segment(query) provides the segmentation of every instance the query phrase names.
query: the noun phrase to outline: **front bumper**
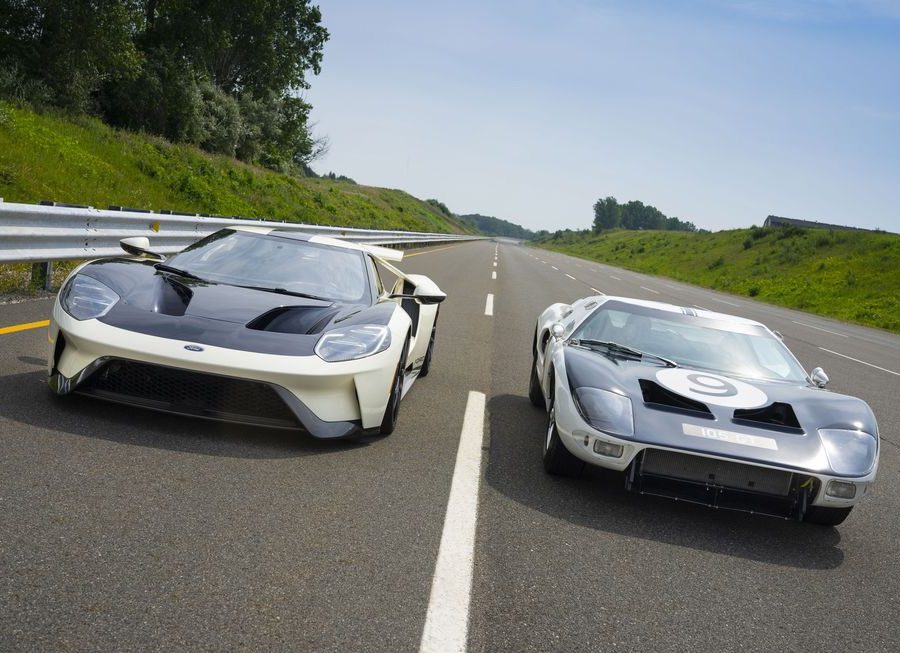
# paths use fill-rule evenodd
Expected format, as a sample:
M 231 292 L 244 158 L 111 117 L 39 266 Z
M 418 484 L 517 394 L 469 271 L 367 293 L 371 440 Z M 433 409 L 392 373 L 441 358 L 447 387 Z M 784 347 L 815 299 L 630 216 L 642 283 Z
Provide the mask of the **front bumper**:
M 789 517 L 801 516 L 808 506 L 843 508 L 855 505 L 866 495 L 876 476 L 877 460 L 870 473 L 861 477 L 845 477 L 802 469 L 792 469 L 657 445 L 650 445 L 631 439 L 617 437 L 595 429 L 581 417 L 566 386 L 559 382 L 556 387 L 556 417 L 559 436 L 565 447 L 578 458 L 589 464 L 626 473 L 627 486 L 633 491 L 670 497 L 712 506 Z M 832 480 L 855 485 L 855 496 L 850 499 L 829 496 L 825 490 Z M 596 453 L 594 447 L 597 441 L 622 446 L 622 456 L 613 457 Z
M 402 340 L 384 352 L 361 360 L 329 363 L 314 356 L 283 356 L 243 351 L 205 345 L 195 352 L 184 347 L 197 343 L 162 338 L 120 329 L 95 320 L 77 321 L 64 311 L 56 301 L 49 330 L 50 352 L 48 367 L 51 387 L 60 394 L 78 391 L 105 399 L 186 415 L 285 428 L 300 428 L 319 438 L 344 437 L 380 427 L 387 402 Z M 211 383 L 230 390 L 216 405 L 204 407 L 202 401 L 170 401 L 172 394 L 122 392 L 122 383 L 111 383 L 109 373 L 113 365 L 124 366 L 132 382 L 137 372 L 144 379 L 156 369 L 162 375 L 177 376 L 174 381 L 189 389 L 192 383 Z M 237 402 L 243 390 L 261 397 L 275 395 L 291 414 L 265 414 L 274 404 L 264 399 L 259 420 L 246 411 L 229 411 L 228 396 Z M 91 379 L 97 373 L 107 375 L 103 383 L 99 377 Z

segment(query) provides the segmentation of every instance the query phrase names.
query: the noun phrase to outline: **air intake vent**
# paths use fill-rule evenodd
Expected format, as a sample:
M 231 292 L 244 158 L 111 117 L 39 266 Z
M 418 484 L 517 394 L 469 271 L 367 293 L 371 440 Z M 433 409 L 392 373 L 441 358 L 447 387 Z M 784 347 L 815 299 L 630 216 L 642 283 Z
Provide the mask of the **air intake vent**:
M 802 428 L 791 406 L 785 403 L 776 402 L 768 406 L 756 409 L 736 409 L 734 412 L 734 420 L 738 421 L 751 422 L 755 425 L 762 425 L 775 428 L 799 430 Z
M 705 404 L 677 394 L 666 389 L 652 381 L 640 378 L 639 382 L 642 390 L 644 402 L 653 408 L 659 408 L 689 412 L 693 415 L 699 414 L 703 416 L 713 418 L 712 413 Z

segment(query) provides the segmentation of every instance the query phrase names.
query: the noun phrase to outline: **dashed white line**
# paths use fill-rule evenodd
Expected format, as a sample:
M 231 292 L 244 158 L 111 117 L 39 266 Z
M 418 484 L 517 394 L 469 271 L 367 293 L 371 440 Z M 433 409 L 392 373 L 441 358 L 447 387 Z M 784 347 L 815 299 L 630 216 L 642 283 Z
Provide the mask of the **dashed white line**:
M 498 272 L 494 271 L 492 273 L 492 279 L 495 280 L 497 279 L 497 273 Z
M 679 287 L 672 284 L 663 284 L 667 287 L 671 289 L 679 289 Z
M 466 651 L 473 570 L 485 409 L 485 394 L 470 390 L 468 397 L 443 528 L 424 627 L 419 649 L 420 653 Z
M 621 281 L 621 278 L 611 275 L 610 274 L 610 278 L 615 279 L 613 280 Z
M 649 292 L 656 294 L 660 294 L 660 292 L 651 288 L 640 286 L 640 288 Z
M 498 264 L 496 260 L 493 263 L 493 267 L 497 267 Z
M 486 316 L 493 316 L 494 295 L 490 293 L 486 296 L 485 313 Z
M 715 301 L 726 304 L 736 307 L 739 307 L 739 304 L 735 303 L 715 297 L 709 297 L 714 301 Z
M 554 270 L 559 271 L 559 268 L 555 266 L 550 265 L 552 266 L 550 267 Z
M 693 306 L 702 310 L 708 311 L 711 310 L 704 307 L 699 305 L 694 304 L 691 306 Z
M 597 294 L 600 295 L 604 295 L 606 294 L 596 288 L 592 287 L 591 286 L 591 290 Z
M 566 272 L 565 276 L 573 280 L 576 280 L 575 277 L 567 273 Z
M 813 325 L 798 321 L 792 320 L 793 323 L 803 326 L 821 331 L 842 337 L 846 338 L 850 337 L 846 334 L 843 334 L 838 332 L 823 328 Z
M 900 372 L 896 372 L 858 359 L 840 353 L 823 347 L 818 347 L 819 349 L 827 352 L 850 360 L 897 376 L 900 376 Z

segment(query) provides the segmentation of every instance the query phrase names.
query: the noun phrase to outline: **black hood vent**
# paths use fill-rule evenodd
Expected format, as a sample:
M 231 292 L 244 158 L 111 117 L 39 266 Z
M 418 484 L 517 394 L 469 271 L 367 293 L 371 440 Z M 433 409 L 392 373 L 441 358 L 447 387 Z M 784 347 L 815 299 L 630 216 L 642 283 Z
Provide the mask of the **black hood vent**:
M 794 430 L 803 430 L 791 405 L 779 402 L 775 402 L 766 407 L 753 409 L 735 409 L 734 414 L 734 421 L 751 422 L 756 426 L 762 425 L 768 428 Z
M 250 329 L 262 331 L 303 335 L 320 333 L 341 310 L 331 306 L 286 306 L 271 310 L 255 319 L 246 325 Z
M 649 407 L 686 412 L 695 415 L 712 418 L 712 413 L 705 404 L 680 395 L 670 391 L 650 380 L 640 379 L 639 383 L 642 391 L 644 401 Z

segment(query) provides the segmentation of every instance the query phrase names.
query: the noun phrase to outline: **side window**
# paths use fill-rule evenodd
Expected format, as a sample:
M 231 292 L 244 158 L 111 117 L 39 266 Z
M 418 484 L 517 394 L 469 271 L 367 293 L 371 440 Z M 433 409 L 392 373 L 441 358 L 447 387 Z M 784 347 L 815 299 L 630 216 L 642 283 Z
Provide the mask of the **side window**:
M 367 256 L 368 265 L 371 269 L 372 274 L 375 284 L 376 292 L 379 297 L 385 294 L 385 288 L 382 279 L 381 279 L 377 265 L 374 261 L 371 256 Z

